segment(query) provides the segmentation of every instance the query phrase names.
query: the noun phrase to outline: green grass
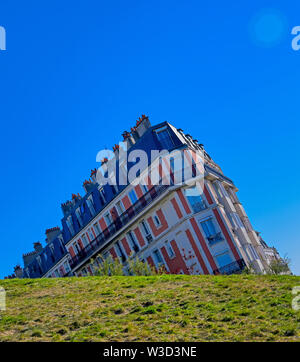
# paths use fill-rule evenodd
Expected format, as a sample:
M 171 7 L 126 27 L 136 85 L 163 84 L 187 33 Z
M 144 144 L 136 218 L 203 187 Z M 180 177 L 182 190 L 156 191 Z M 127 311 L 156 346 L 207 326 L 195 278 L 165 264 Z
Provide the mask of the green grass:
M 290 276 L 254 276 L 250 275 L 220 276 L 191 276 L 164 275 L 148 277 L 89 277 L 85 278 L 4 280 L 0 283 L 7 291 L 7 310 L 0 312 L 0 341 L 300 341 L 300 311 L 294 311 L 291 306 L 292 298 L 292 287 L 300 285 L 300 277 Z

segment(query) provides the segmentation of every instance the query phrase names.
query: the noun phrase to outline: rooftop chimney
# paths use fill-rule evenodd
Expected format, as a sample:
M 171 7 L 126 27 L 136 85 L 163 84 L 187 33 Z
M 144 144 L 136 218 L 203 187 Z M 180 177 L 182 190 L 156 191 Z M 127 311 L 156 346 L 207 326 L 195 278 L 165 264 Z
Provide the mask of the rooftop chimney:
M 92 169 L 91 172 L 90 178 L 94 181 L 92 182 L 96 182 L 97 171 L 96 167 L 95 169 Z
M 32 245 L 34 245 L 34 250 L 37 252 L 35 253 L 40 253 L 43 249 L 42 244 L 40 242 L 36 242 Z
M 64 216 L 66 216 L 73 207 L 73 203 L 72 202 L 68 200 L 69 201 L 65 201 L 67 202 L 61 204 L 61 206 Z
M 136 125 L 135 129 L 138 134 L 139 137 L 142 137 L 143 135 L 151 125 L 149 119 L 150 118 L 145 115 L 143 115 L 136 121 Z
M 86 193 L 90 192 L 90 190 L 94 188 L 95 185 L 93 181 L 89 179 L 90 180 L 85 180 L 83 184 L 83 187 L 86 192 Z
M 52 241 L 58 234 L 60 234 L 61 231 L 59 227 L 57 226 L 58 227 L 54 227 L 46 230 L 45 235 L 46 233 L 46 242 L 48 243 Z
M 133 136 L 127 131 L 124 131 L 122 135 L 125 143 L 126 143 L 127 147 L 127 151 L 133 144 L 134 146 L 135 141 Z
M 23 270 L 20 265 L 16 265 L 14 268 L 14 273 L 16 276 L 16 278 L 22 278 L 23 276 Z

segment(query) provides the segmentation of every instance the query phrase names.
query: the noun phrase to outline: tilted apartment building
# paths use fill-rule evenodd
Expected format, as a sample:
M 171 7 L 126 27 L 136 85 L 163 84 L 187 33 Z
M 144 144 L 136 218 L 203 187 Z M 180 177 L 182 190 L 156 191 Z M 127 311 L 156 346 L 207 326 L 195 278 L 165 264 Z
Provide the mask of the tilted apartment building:
M 253 228 L 241 203 L 236 195 L 237 189 L 232 180 L 227 177 L 199 143 L 189 135 L 166 122 L 151 127 L 148 117 L 142 116 L 130 133 L 124 132 L 123 137 L 129 151 L 143 149 L 150 158 L 151 150 L 189 150 L 202 152 L 204 159 L 204 169 L 203 192 L 196 180 L 188 185 L 183 184 L 155 185 L 149 184 L 106 185 L 102 186 L 98 184 L 96 177 L 97 170 L 92 170 L 90 179 L 84 182 L 85 196 L 73 195 L 71 200 L 61 205 L 64 215 L 61 229 L 57 227 L 47 230 L 46 246 L 40 250 L 28 254 L 22 273 L 17 266 L 18 275 L 26 278 L 76 276 L 94 275 L 100 262 L 99 255 L 105 258 L 109 255 L 120 260 L 124 265 L 125 270 L 129 258 L 138 256 L 141 260 L 155 267 L 164 266 L 167 272 L 177 274 L 230 274 L 240 272 L 247 266 L 259 273 L 264 273 L 273 259 L 281 259 L 275 248 L 270 248 Z M 114 151 L 117 158 L 119 146 L 115 145 Z M 125 172 L 133 166 L 128 163 Z M 165 172 L 162 165 L 161 173 Z M 118 173 L 123 168 L 118 167 Z

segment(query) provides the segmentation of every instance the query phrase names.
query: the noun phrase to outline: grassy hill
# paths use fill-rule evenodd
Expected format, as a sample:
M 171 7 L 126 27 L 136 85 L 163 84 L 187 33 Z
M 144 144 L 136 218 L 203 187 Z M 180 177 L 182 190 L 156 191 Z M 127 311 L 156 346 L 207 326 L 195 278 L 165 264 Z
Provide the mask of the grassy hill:
M 99 277 L 27 280 L 8 280 L 0 281 L 0 285 L 7 290 L 7 310 L 0 312 L 0 341 L 300 341 L 300 311 L 296 312 L 291 307 L 292 296 L 291 288 L 300 284 L 300 277 L 288 276 L 254 276 L 250 275 L 218 276 L 190 276 L 165 275 L 149 277 Z

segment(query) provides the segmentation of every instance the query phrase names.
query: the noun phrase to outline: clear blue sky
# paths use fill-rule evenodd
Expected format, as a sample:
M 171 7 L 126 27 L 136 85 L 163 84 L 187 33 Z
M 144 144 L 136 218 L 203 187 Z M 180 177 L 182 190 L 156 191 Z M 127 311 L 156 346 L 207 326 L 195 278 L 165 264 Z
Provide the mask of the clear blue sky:
M 0 51 L 0 102 L 1 194 L 0 279 L 11 272 L 14 265 L 21 262 L 22 253 L 31 251 L 33 242 L 45 240 L 44 229 L 59 225 L 62 216 L 60 204 L 70 198 L 71 193 L 83 192 L 82 183 L 96 164 L 95 159 L 97 152 L 105 147 L 110 148 L 121 139 L 121 133 L 134 124 L 137 117 L 143 113 L 148 114 L 153 123 L 167 120 L 191 134 L 206 146 L 207 150 L 240 189 L 239 195 L 254 227 L 261 232 L 264 239 L 292 259 L 294 272 L 300 274 L 299 212 L 300 208 L 299 134 L 300 51 L 293 51 L 291 29 L 300 24 L 300 1 L 274 1 L 254 0 L 250 2 L 226 1 L 203 2 L 198 0 L 170 1 L 119 0 L 115 1 L 2 1 L 0 7 L 0 24 L 7 29 L 7 51 Z

